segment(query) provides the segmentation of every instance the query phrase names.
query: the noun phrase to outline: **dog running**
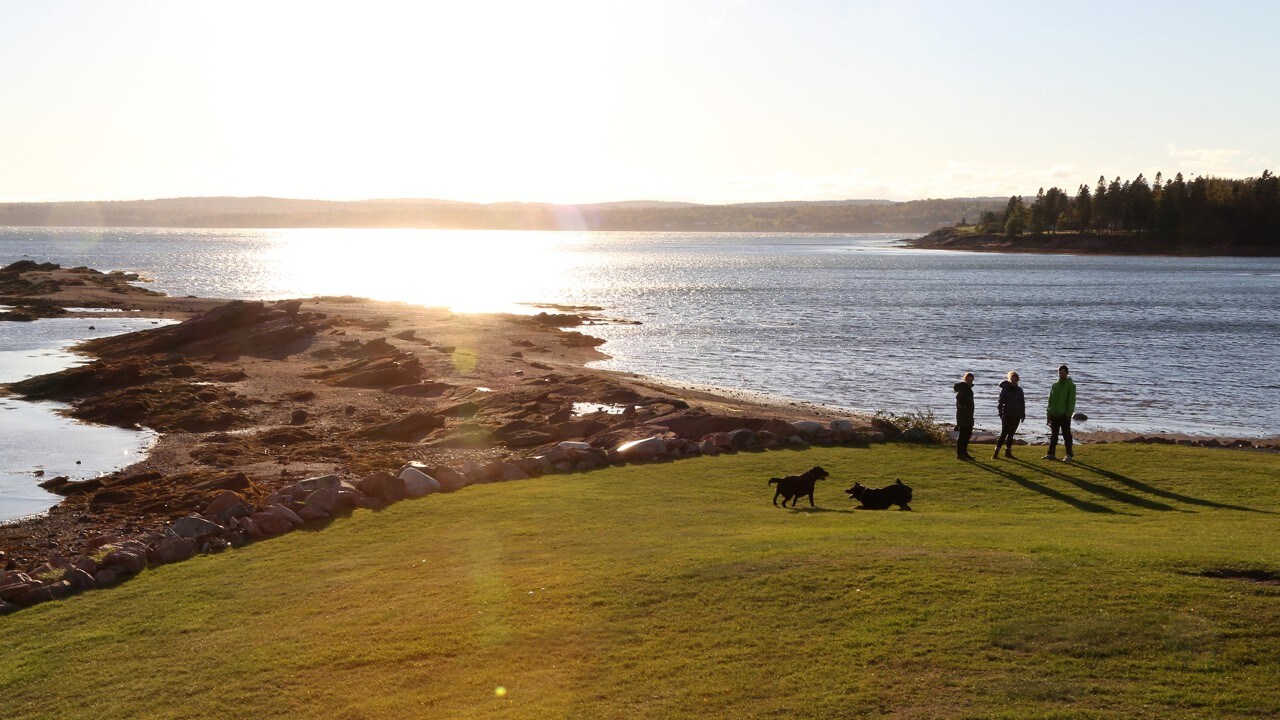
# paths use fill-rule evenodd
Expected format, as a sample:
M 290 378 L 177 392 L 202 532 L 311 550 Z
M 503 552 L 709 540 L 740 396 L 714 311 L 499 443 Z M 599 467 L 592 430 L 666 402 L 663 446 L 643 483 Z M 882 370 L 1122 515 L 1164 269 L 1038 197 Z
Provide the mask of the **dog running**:
M 912 488 L 898 479 L 895 483 L 883 488 L 869 488 L 857 483 L 846 491 L 851 499 L 859 500 L 861 504 L 859 509 L 884 510 L 895 504 L 903 511 L 911 510 L 909 503 L 913 497 Z
M 770 479 L 767 484 L 778 485 L 772 503 L 777 506 L 778 496 L 783 498 L 782 507 L 787 507 L 787 501 L 791 500 L 791 506 L 793 509 L 800 496 L 808 495 L 811 507 L 815 507 L 814 502 L 815 481 L 828 477 L 829 473 L 820 466 L 815 466 L 802 474 Z

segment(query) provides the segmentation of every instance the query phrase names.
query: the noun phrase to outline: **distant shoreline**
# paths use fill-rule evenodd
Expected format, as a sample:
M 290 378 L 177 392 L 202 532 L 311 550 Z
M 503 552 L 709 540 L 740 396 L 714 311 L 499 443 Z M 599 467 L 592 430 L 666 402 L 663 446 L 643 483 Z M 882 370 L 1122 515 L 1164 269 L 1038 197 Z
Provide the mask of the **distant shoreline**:
M 953 228 L 945 228 L 921 237 L 902 241 L 906 246 L 915 249 L 928 249 L 972 252 L 1104 255 L 1127 256 L 1222 257 L 1280 257 L 1276 249 L 1256 246 L 1218 245 L 1214 246 L 1190 245 L 1173 245 L 1159 240 L 1128 236 L 1109 236 L 1074 233 L 1049 234 L 1037 236 L 1020 236 L 964 234 Z

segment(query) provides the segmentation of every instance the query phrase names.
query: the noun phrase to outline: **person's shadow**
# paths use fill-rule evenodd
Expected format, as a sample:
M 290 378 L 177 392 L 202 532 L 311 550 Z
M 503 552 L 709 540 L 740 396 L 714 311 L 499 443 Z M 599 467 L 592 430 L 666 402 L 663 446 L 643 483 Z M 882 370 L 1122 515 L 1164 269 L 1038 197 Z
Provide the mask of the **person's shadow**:
M 1016 473 L 979 461 L 973 461 L 972 466 L 1011 481 L 1020 486 L 1072 506 L 1077 509 L 1085 512 L 1105 514 L 1122 514 L 1117 511 L 1104 505 L 1076 498 L 1042 484 L 1036 482 Z
M 1014 459 L 1013 461 L 1029 469 L 1071 484 L 1083 490 L 1108 499 L 1128 504 L 1145 509 L 1159 511 L 1175 511 L 1178 509 L 1167 504 L 1132 494 L 1128 492 L 1071 476 L 1065 473 L 1049 469 L 1021 459 Z
M 1270 514 L 1274 512 L 1244 506 L 1221 503 L 1214 501 L 1185 495 L 1153 486 L 1113 471 L 1101 468 L 1079 461 L 1073 461 L 1073 465 L 1094 473 L 1130 488 L 1172 501 L 1203 507 Z

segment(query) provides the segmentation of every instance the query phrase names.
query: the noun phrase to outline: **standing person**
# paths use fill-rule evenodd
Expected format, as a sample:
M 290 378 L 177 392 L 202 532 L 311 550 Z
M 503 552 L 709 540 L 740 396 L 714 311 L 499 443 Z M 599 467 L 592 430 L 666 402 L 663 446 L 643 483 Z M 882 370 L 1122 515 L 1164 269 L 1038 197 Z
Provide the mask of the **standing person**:
M 992 458 L 997 460 L 1002 445 L 1006 445 L 1005 456 L 1009 458 L 1013 457 L 1011 451 L 1015 434 L 1021 422 L 1025 420 L 1025 399 L 1023 391 L 1019 386 L 1019 376 L 1016 372 L 1010 371 L 1007 376 L 1007 380 L 1001 382 L 997 409 L 1002 422 L 1001 434 L 998 438 Z
M 1059 432 L 1062 433 L 1065 449 L 1064 462 L 1072 462 L 1073 439 L 1070 426 L 1076 403 L 1076 389 L 1072 379 L 1068 376 L 1069 370 L 1065 364 L 1058 368 L 1059 380 L 1051 386 L 1047 409 L 1048 423 L 1051 429 L 1049 449 L 1043 459 L 1055 460 Z
M 975 408 L 973 390 L 974 374 L 968 371 L 963 377 L 961 382 L 955 383 L 953 388 L 956 394 L 956 428 L 958 433 L 957 446 L 957 459 L 969 461 L 975 459 L 968 453 L 967 448 L 973 432 Z

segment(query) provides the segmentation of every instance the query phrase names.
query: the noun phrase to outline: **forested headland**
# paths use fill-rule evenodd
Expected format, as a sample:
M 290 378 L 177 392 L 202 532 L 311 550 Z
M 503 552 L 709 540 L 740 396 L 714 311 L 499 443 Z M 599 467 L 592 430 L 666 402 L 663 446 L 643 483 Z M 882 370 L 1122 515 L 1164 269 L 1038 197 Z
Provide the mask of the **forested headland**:
M 421 199 L 342 201 L 217 197 L 99 202 L 22 203 L 0 204 L 0 226 L 222 228 L 407 228 L 534 230 L 784 232 L 876 232 L 925 233 L 1003 207 L 1004 198 L 931 199 L 901 202 L 882 200 L 805 201 L 719 205 L 643 201 L 573 205 L 534 203 L 504 203 L 482 204 Z
M 1131 181 L 1098 179 L 1096 186 L 1080 185 L 1073 197 L 1059 188 L 1041 189 L 1033 199 L 1011 196 L 1002 211 L 983 210 L 976 224 L 961 223 L 912 242 L 917 247 L 1003 251 L 1023 251 L 1185 254 L 1280 255 L 1280 178 L 1265 170 L 1260 177 L 1241 179 L 1197 177 L 1187 182 L 1181 174 L 1166 180 L 1159 173 L 1151 183 L 1141 174 Z

